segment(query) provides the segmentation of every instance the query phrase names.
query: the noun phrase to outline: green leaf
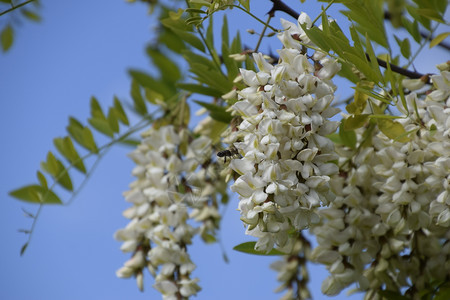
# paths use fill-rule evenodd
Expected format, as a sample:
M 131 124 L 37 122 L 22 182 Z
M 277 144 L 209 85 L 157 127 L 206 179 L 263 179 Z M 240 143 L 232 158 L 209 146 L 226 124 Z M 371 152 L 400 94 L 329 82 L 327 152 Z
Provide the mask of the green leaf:
M 35 22 L 39 22 L 41 21 L 41 17 L 36 13 L 30 10 L 26 9 L 22 9 L 21 12 L 26 18 L 30 20 Z
M 350 131 L 345 130 L 345 118 L 344 121 L 343 119 L 339 128 L 339 133 L 340 139 L 343 145 L 344 145 L 351 148 L 351 149 L 355 149 L 356 147 L 357 138 L 356 137 L 356 133 L 352 130 L 348 130 Z
M 366 34 L 366 50 L 369 57 L 370 62 L 372 69 L 372 70 L 376 71 L 374 72 L 376 76 L 377 80 L 374 82 L 380 82 L 384 83 L 384 79 L 382 74 L 380 70 L 380 67 L 378 63 L 377 58 L 373 49 L 367 33 Z
M 433 39 L 430 43 L 429 48 L 431 48 L 437 45 L 447 38 L 450 34 L 450 32 L 445 32 L 438 35 L 434 38 Z
M 96 119 L 90 118 L 88 121 L 91 126 L 99 132 L 109 137 L 113 137 L 114 135 L 114 133 L 110 126 L 109 122 L 105 119 L 106 120 Z
M 206 51 L 202 41 L 196 36 L 191 33 L 190 34 L 191 28 L 187 23 L 186 25 L 185 21 L 180 18 L 177 19 L 174 15 L 170 15 L 172 17 L 161 20 L 162 25 L 168 28 L 176 35 L 182 40 L 203 52 Z
M 42 173 L 43 172 L 37 171 L 37 177 L 39 182 L 42 187 L 47 188 L 48 188 L 48 186 L 46 178 Z
M 94 118 L 102 119 L 104 120 L 106 119 L 101 107 L 101 106 L 97 99 L 93 96 L 91 98 L 90 104 L 91 112 L 91 116 Z
M 153 63 L 159 70 L 163 80 L 169 82 L 174 82 L 178 81 L 181 77 L 181 73 L 177 65 L 171 60 L 167 56 L 167 54 L 161 53 L 161 50 L 151 47 L 147 47 L 147 53 L 151 58 Z
M 411 36 L 412 36 L 417 43 L 420 43 L 421 41 L 421 37 L 417 20 L 415 20 L 412 22 L 405 17 L 402 17 L 402 23 L 403 25 Z
M 27 242 L 21 247 L 20 254 L 22 256 L 24 254 L 28 246 L 28 242 Z
M 133 79 L 131 82 L 131 87 L 130 92 L 134 105 L 135 111 L 141 115 L 145 115 L 148 113 L 147 108 L 145 104 L 144 98 L 142 96 L 140 87 L 137 81 Z
M 210 234 L 206 232 L 203 232 L 201 236 L 201 238 L 202 238 L 204 242 L 209 244 L 211 243 L 215 243 L 217 240 L 215 236 Z
M 361 127 L 365 125 L 365 124 L 368 120 L 369 116 L 368 114 L 359 114 L 357 115 L 352 115 L 348 117 L 349 118 L 342 120 L 346 122 L 344 122 L 344 130 L 347 131 L 356 129 Z
M 115 96 L 114 97 L 114 106 L 116 113 L 116 115 L 121 123 L 125 125 L 129 125 L 129 121 L 127 116 L 119 99 Z
M 220 91 L 222 95 L 228 93 L 233 87 L 233 82 L 226 77 L 224 75 L 218 66 L 204 56 L 198 55 L 191 52 L 184 52 L 184 58 L 189 62 L 190 68 L 190 72 L 196 75 L 195 79 L 202 83 L 207 85 L 214 89 Z
M 339 133 L 335 133 L 337 132 L 327 135 L 327 136 L 333 143 L 338 144 L 343 144 L 339 135 Z
M 221 32 L 222 38 L 222 45 L 225 45 L 228 49 L 229 45 L 229 38 L 228 23 L 227 16 L 228 15 L 224 14 L 222 24 L 222 28 Z
M 388 95 L 383 95 L 376 92 L 370 87 L 358 86 L 358 84 L 355 88 L 354 86 L 353 89 L 366 95 L 381 101 L 382 102 L 388 104 L 390 104 L 390 99 Z
M 349 18 L 357 23 L 356 27 L 358 31 L 364 35 L 368 34 L 369 38 L 373 41 L 389 50 L 388 40 L 385 31 L 383 20 L 384 22 L 383 13 L 384 15 L 383 6 L 383 1 L 379 0 L 361 0 L 359 1 L 348 1 L 344 3 L 349 9 L 349 11 L 342 11 L 343 14 Z
M 75 141 L 82 146 L 91 152 L 96 153 L 98 153 L 98 149 L 96 145 L 91 131 L 88 127 L 84 127 L 79 121 L 72 117 L 70 117 L 69 120 L 69 124 L 66 129 Z
M 410 134 L 405 131 L 405 130 L 403 126 L 399 123 L 394 121 L 395 120 L 389 119 L 378 118 L 376 119 L 378 127 L 382 133 L 391 139 L 402 143 L 408 142 L 411 139 L 406 135 Z
M 360 81 L 355 88 L 354 101 L 348 105 L 346 107 L 347 112 L 351 114 L 361 114 L 364 110 L 367 104 L 368 97 L 370 97 L 364 92 L 360 92 L 362 91 L 358 88 L 373 88 L 373 83 L 371 82 L 364 81 Z
M 10 192 L 9 195 L 19 200 L 32 203 L 43 204 L 62 204 L 62 202 L 58 196 L 51 190 L 47 189 L 47 188 L 40 185 L 28 185 Z
M 239 0 L 239 3 L 248 11 L 250 11 L 250 0 Z
M 199 26 L 201 25 L 203 21 L 203 17 L 197 16 L 195 17 L 191 17 L 186 19 L 186 24 L 190 25 Z
M 80 157 L 71 140 L 70 137 L 67 136 L 63 138 L 55 138 L 53 141 L 55 146 L 60 154 L 66 158 L 76 169 L 85 174 L 86 173 L 86 169 L 83 161 Z
M 13 43 L 14 39 L 14 32 L 13 28 L 9 25 L 7 25 L 2 31 L 0 34 L 0 38 L 2 49 L 5 53 L 6 52 L 9 50 Z
M 306 24 L 300 24 L 302 28 L 305 32 L 309 39 L 315 44 L 323 51 L 327 53 L 330 51 L 330 45 L 328 37 L 316 26 L 313 27 L 309 29 L 306 26 Z
M 214 104 L 198 101 L 193 101 L 196 103 L 207 109 L 209 112 L 212 119 L 225 123 L 230 123 L 233 117 L 232 116 L 229 112 L 227 112 L 225 107 L 219 106 Z
M 110 107 L 108 111 L 107 120 L 108 120 L 109 128 L 116 133 L 120 132 L 119 131 L 119 126 L 118 113 L 117 113 L 115 108 L 114 107 Z
M 415 21 L 417 20 L 418 22 L 424 26 L 427 30 L 431 30 L 431 23 L 430 19 L 425 17 L 420 14 L 419 15 L 418 9 L 417 7 L 410 5 L 405 5 L 406 8 L 408 12 Z
M 213 88 L 205 86 L 199 84 L 183 83 L 177 83 L 179 84 L 175 85 L 181 89 L 194 93 L 208 96 L 217 97 L 221 97 L 222 93 L 219 91 Z
M 40 163 L 43 170 L 50 174 L 55 180 L 59 184 L 67 190 L 72 191 L 73 187 L 72 182 L 67 169 L 64 166 L 61 161 L 54 156 L 52 152 L 49 151 L 47 155 L 47 160 Z
M 409 59 L 411 54 L 410 51 L 410 43 L 408 38 L 401 40 L 395 35 L 394 36 L 394 37 L 400 49 L 402 56 L 408 59 Z
M 172 97 L 176 92 L 174 89 L 166 84 L 141 71 L 135 70 L 129 70 L 129 73 L 133 79 L 143 87 L 153 90 L 158 93 L 162 95 L 166 100 Z
M 113 129 L 111 128 L 108 120 L 107 120 L 105 115 L 99 103 L 95 97 L 91 97 L 91 116 L 92 116 L 88 121 L 91 126 L 101 133 L 102 133 L 110 137 L 113 137 L 114 133 Z
M 427 18 L 431 20 L 436 21 L 440 23 L 445 23 L 445 22 L 442 17 L 436 10 L 432 9 L 422 8 L 418 8 L 420 9 L 417 9 L 418 14 Z
M 207 12 L 203 10 L 195 8 L 187 8 L 186 7 L 185 12 L 190 13 L 196 13 L 203 14 L 207 14 Z
M 348 61 L 346 62 L 352 63 L 355 67 L 355 68 L 361 72 L 366 76 L 367 80 L 371 81 L 378 82 L 378 77 L 376 71 L 373 70 L 371 64 L 365 59 L 359 57 L 359 56 L 349 52 L 344 52 L 340 55 Z
M 186 49 L 186 45 L 185 44 L 170 28 L 164 27 L 163 27 L 158 37 L 157 38 L 157 42 L 158 44 L 167 46 L 168 48 L 176 53 L 180 53 Z
M 120 143 L 124 145 L 129 146 L 134 148 L 138 146 L 141 142 L 141 140 L 133 139 L 122 139 L 118 141 Z
M 283 253 L 282 252 L 275 249 L 273 249 L 268 253 L 261 252 L 254 249 L 256 242 L 245 242 L 234 247 L 233 250 L 249 254 L 258 255 L 270 256 L 277 255 L 285 255 L 287 254 Z

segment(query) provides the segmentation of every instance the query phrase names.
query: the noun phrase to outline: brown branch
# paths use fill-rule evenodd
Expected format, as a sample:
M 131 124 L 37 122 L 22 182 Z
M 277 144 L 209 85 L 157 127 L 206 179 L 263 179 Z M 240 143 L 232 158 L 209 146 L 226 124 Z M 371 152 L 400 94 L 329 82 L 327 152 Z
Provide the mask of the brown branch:
M 284 12 L 294 18 L 298 20 L 299 14 L 280 0 L 269 0 L 274 3 L 271 9 L 267 14 L 274 15 L 275 11 L 280 11 Z M 415 79 L 420 78 L 427 75 L 407 70 L 391 63 L 389 63 L 390 69 L 394 72 L 405 76 L 409 78 Z M 384 68 L 387 68 L 387 62 L 381 59 L 377 58 L 378 65 Z M 370 60 L 368 54 L 366 53 L 367 60 Z M 427 83 L 431 84 L 430 78 Z

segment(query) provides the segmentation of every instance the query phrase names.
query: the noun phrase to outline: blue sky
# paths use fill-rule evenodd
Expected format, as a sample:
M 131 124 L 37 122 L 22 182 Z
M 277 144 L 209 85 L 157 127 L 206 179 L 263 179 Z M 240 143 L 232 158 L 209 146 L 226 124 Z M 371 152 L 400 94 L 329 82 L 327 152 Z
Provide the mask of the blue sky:
M 0 54 L 0 139 L 2 143 L 0 159 L 0 239 L 3 245 L 0 251 L 0 299 L 160 299 L 159 295 L 151 286 L 152 279 L 146 272 L 144 293 L 139 292 L 133 280 L 118 279 L 114 272 L 129 258 L 119 250 L 120 243 L 113 239 L 113 233 L 128 223 L 121 212 L 130 205 L 124 201 L 122 194 L 132 180 L 131 171 L 133 164 L 126 156 L 131 148 L 115 147 L 104 158 L 84 189 L 70 205 L 44 207 L 28 250 L 22 258 L 18 253 L 27 237 L 17 229 L 30 229 L 31 219 L 24 217 L 22 208 L 36 213 L 36 207 L 13 199 L 7 195 L 10 190 L 35 181 L 36 171 L 49 150 L 53 150 L 52 141 L 54 137 L 64 136 L 69 114 L 84 122 L 89 116 L 89 99 L 94 94 L 105 107 L 111 104 L 114 94 L 124 100 L 129 99 L 129 77 L 126 71 L 129 67 L 152 70 L 144 48 L 151 39 L 154 24 L 146 12 L 146 6 L 139 4 L 130 5 L 121 0 L 73 1 L 43 0 L 41 12 L 43 20 L 40 24 L 23 23 L 16 27 L 16 41 L 10 53 Z M 198 267 L 194 274 L 200 278 L 203 290 L 196 299 L 276 299 L 280 297 L 272 292 L 278 285 L 275 272 L 267 268 L 274 258 L 252 256 L 235 252 L 232 247 L 251 238 L 246 236 L 236 208 L 237 200 L 233 199 L 225 214 L 221 236 L 230 264 L 224 263 L 219 245 L 205 245 L 199 241 L 189 250 Z M 313 266 L 311 270 L 312 284 L 310 288 L 316 299 L 321 299 L 320 284 L 327 274 L 323 267 Z M 236 17 L 229 22 L 235 28 L 261 30 L 260 26 L 241 23 L 242 18 Z M 433 71 L 433 65 L 447 59 L 441 53 L 419 71 Z M 300 8 L 315 18 L 320 8 L 307 6 L 309 1 Z M 261 5 L 257 11 L 264 12 L 271 6 L 269 1 L 252 1 Z M 256 37 L 244 35 L 245 44 L 254 44 Z M 342 80 L 338 94 L 345 95 L 349 93 Z M 275 40 L 271 47 L 273 51 L 281 46 Z M 279 13 L 272 23 L 279 27 Z M 286 1 L 298 6 L 300 1 Z M 0 25 L 4 23 L 5 16 L 0 18 Z M 361 294 L 352 299 L 362 299 Z M 344 293 L 339 298 L 346 298 Z

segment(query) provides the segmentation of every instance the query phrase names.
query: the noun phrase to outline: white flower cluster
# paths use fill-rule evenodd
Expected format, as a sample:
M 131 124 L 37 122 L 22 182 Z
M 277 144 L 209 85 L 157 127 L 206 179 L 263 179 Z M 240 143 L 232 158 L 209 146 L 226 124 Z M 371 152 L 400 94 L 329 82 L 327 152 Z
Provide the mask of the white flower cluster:
M 400 102 L 397 107 L 406 117 L 398 120 L 410 134 L 411 140 L 405 143 L 390 140 L 380 133 L 373 137 L 372 146 L 364 148 L 355 156 L 345 149 L 337 149 L 343 159 L 350 158 L 349 169 L 332 179 L 331 184 L 337 196 L 331 207 L 319 211 L 326 222 L 313 230 L 318 240 L 319 245 L 313 252 L 312 256 L 316 261 L 326 265 L 331 274 L 323 283 L 322 290 L 325 294 L 334 295 L 352 283 L 358 283 L 359 289 L 366 291 L 366 299 L 377 299 L 380 289 L 396 292 L 405 292 L 411 296 L 432 286 L 433 282 L 445 282 L 450 273 L 450 72 L 444 71 L 431 77 L 436 89 L 422 98 L 413 93 L 407 96 L 407 111 Z
M 132 173 L 138 179 L 130 184 L 130 190 L 124 193 L 125 199 L 134 205 L 124 212 L 124 216 L 131 220 L 125 228 L 117 231 L 115 235 L 116 239 L 123 241 L 121 250 L 133 253 L 132 257 L 117 273 L 118 277 L 126 278 L 136 276 L 139 288 L 143 288 L 142 270 L 146 267 L 155 278 L 154 287 L 162 293 L 164 299 L 176 299 L 185 298 L 196 294 L 200 289 L 197 283 L 199 279 L 191 279 L 190 275 L 195 267 L 188 254 L 187 247 L 197 230 L 187 223 L 189 217 L 187 205 L 195 207 L 191 216 L 203 222 L 202 231 L 214 230 L 214 222 L 209 222 L 219 215 L 213 207 L 209 207 L 207 203 L 215 190 L 207 187 L 209 181 L 208 174 L 208 163 L 211 153 L 211 141 L 205 137 L 201 137 L 191 140 L 186 130 L 176 131 L 173 126 L 164 126 L 157 129 L 151 129 L 143 134 L 143 139 L 140 145 L 129 155 L 137 165 Z
M 247 234 L 259 237 L 254 249 L 268 253 L 275 245 L 282 251 L 289 252 L 294 240 L 289 238 L 289 234 L 308 227 L 317 217 L 314 210 L 323 204 L 327 205 L 333 197 L 329 190 L 329 176 L 336 173 L 339 168 L 331 161 L 337 159 L 332 141 L 325 136 L 336 130 L 338 123 L 328 120 L 340 110 L 330 106 L 336 88 L 330 79 L 339 69 L 339 64 L 322 54 L 316 53 L 313 58 L 321 67 L 316 69 L 300 51 L 285 44 L 286 48 L 279 50 L 280 62 L 276 65 L 269 64 L 260 53 L 252 55 L 260 71 L 241 69 L 241 76 L 248 87 L 238 92 L 240 98 L 232 107 L 233 114 L 241 117 L 242 121 L 230 139 L 242 158 L 234 158 L 229 166 L 240 175 L 230 188 L 239 194 L 241 219 L 247 226 Z

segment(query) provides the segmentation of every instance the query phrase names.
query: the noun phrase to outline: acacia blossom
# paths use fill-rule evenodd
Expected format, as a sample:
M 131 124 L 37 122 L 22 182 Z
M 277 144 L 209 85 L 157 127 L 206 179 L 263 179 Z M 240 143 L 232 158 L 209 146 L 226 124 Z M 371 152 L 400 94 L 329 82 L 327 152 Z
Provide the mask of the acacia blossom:
M 211 142 L 209 138 L 201 136 L 192 140 L 186 129 L 177 132 L 173 126 L 164 126 L 157 129 L 153 128 L 142 134 L 142 142 L 130 155 L 136 165 L 132 173 L 137 178 L 130 186 L 130 190 L 124 193 L 125 199 L 133 205 L 124 212 L 124 216 L 131 220 L 126 227 L 117 231 L 114 238 L 123 241 L 121 251 L 133 253 L 131 257 L 117 273 L 118 277 L 127 278 L 134 275 L 141 290 L 143 289 L 143 269 L 147 268 L 155 278 L 154 287 L 163 294 L 163 299 L 184 299 L 196 294 L 200 289 L 197 278 L 191 278 L 191 274 L 195 267 L 187 251 L 187 247 L 191 242 L 193 236 L 200 231 L 203 237 L 214 232 L 219 216 L 215 205 L 208 205 L 216 191 L 213 184 L 209 162 L 211 154 Z M 195 228 L 187 222 L 190 216 L 203 224 L 199 229 Z M 189 207 L 193 207 L 189 217 Z
M 316 208 L 328 204 L 333 197 L 329 188 L 329 176 L 337 172 L 337 167 L 332 161 L 337 159 L 332 141 L 326 136 L 336 130 L 338 122 L 328 120 L 340 110 L 330 106 L 336 88 L 330 79 L 339 69 L 339 65 L 335 62 L 323 57 L 324 69 L 316 70 L 305 55 L 296 47 L 291 47 L 289 42 L 285 42 L 285 49 L 279 50 L 280 62 L 274 66 L 266 61 L 261 53 L 252 54 L 259 71 L 241 69 L 241 75 L 244 82 L 248 87 L 238 92 L 238 100 L 231 108 L 234 115 L 239 117 L 243 120 L 227 138 L 228 143 L 232 143 L 242 157 L 233 159 L 229 165 L 239 176 L 231 186 L 231 190 L 239 194 L 241 219 L 247 225 L 246 233 L 259 238 L 254 249 L 268 253 L 274 246 L 284 252 L 289 253 L 295 240 L 290 237 L 290 233 L 309 227 L 311 223 L 317 222 Z M 279 37 L 283 41 L 288 39 Z
M 352 283 L 357 283 L 359 290 L 366 291 L 365 299 L 379 299 L 378 291 L 382 289 L 399 293 L 406 289 L 406 294 L 412 297 L 422 290 L 433 287 L 433 282 L 445 282 L 450 271 L 450 104 L 450 73 L 442 70 L 441 75 L 431 76 L 435 89 L 426 96 L 420 97 L 413 92 L 406 97 L 407 109 L 399 100 L 398 109 L 405 117 L 397 120 L 404 126 L 406 132 L 411 132 L 409 142 L 393 141 L 380 132 L 374 135 L 371 146 L 363 147 L 356 155 L 349 149 L 339 147 L 336 151 L 341 155 L 340 163 L 347 161 L 339 176 L 332 177 L 331 184 L 337 197 L 328 208 L 319 211 L 325 223 L 314 228 L 313 232 L 317 238 L 319 246 L 313 250 L 312 257 L 316 261 L 326 265 L 331 274 L 322 284 L 322 292 L 329 295 L 335 295 Z M 358 140 L 362 141 L 362 131 L 358 130 Z

